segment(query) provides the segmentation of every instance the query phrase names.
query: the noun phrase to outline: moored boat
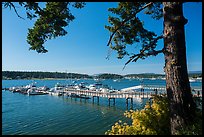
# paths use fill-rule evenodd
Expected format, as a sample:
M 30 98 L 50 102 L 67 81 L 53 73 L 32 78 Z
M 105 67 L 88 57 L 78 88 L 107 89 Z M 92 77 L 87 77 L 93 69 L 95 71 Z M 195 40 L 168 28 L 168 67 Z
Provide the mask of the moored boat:
M 32 89 L 28 89 L 27 94 L 30 95 L 44 95 L 49 93 L 41 91 L 40 91 L 36 89 L 30 88 Z
M 191 79 L 190 77 L 189 82 L 195 82 L 196 80 L 192 78 Z

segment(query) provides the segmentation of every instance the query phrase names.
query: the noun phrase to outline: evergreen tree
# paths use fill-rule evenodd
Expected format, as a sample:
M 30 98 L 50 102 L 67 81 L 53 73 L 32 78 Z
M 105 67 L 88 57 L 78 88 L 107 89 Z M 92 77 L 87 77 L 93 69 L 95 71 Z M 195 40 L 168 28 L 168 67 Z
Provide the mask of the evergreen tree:
M 166 76 L 166 83 L 167 95 L 169 102 L 170 106 L 170 114 L 171 134 L 177 134 L 179 129 L 183 129 L 194 116 L 196 107 L 192 97 L 187 70 L 186 55 L 185 35 L 184 30 L 184 25 L 188 22 L 183 15 L 182 2 L 128 2 L 120 2 L 116 8 L 108 8 L 113 13 L 117 15 L 113 17 L 109 17 L 109 21 L 112 26 L 104 26 L 112 33 L 108 42 L 108 46 L 114 50 L 116 50 L 118 54 L 118 58 L 120 59 L 127 55 L 130 58 L 125 65 L 131 62 L 135 62 L 139 59 L 144 59 L 150 56 L 155 56 L 163 52 L 165 59 L 165 65 L 164 69 Z M 137 14 L 143 10 L 146 10 L 145 13 L 151 15 L 151 17 L 155 19 L 159 19 L 163 17 L 164 20 L 163 25 L 163 34 L 159 36 L 155 34 L 155 33 L 144 28 L 143 22 L 139 18 Z M 141 48 L 139 53 L 128 53 L 127 49 L 127 45 L 132 45 L 135 43 L 141 43 Z M 158 40 L 164 39 L 164 45 L 162 49 L 156 50 Z

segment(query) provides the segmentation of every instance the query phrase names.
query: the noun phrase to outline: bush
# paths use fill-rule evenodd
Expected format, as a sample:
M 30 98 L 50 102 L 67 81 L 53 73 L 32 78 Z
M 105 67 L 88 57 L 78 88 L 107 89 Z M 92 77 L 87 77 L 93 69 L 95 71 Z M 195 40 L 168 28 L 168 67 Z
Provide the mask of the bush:
M 167 97 L 164 97 L 156 95 L 153 98 L 152 104 L 149 103 L 151 102 L 147 102 L 144 108 L 145 109 L 140 110 L 132 111 L 134 110 L 127 111 L 123 114 L 128 118 L 132 119 L 132 125 L 127 125 L 129 124 L 121 122 L 120 120 L 112 126 L 112 129 L 107 131 L 105 134 L 108 135 L 169 135 L 171 134 L 170 125 L 170 116 L 168 102 Z M 177 133 L 179 135 L 202 135 L 202 110 L 197 108 L 195 118 L 188 122 L 186 126 Z
M 153 101 L 151 106 L 150 102 L 147 102 L 144 109 L 140 110 L 132 111 L 134 110 L 127 111 L 123 114 L 127 117 L 132 119 L 132 125 L 128 125 L 127 123 L 122 123 L 122 121 L 117 122 L 113 127 L 112 125 L 112 129 L 107 131 L 105 134 L 110 135 L 165 135 L 170 134 L 169 117 L 169 111 L 168 102 L 166 97 L 156 96 L 154 96 Z

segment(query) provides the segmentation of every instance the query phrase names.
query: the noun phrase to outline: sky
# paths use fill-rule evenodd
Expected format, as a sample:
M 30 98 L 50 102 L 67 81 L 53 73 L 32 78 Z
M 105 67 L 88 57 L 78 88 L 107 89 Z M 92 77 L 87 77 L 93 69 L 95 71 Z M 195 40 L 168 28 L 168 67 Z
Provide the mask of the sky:
M 21 19 L 15 14 L 14 10 L 6 9 L 2 9 L 2 71 L 23 71 L 66 72 L 86 74 L 92 75 L 102 73 L 111 73 L 124 75 L 127 74 L 150 73 L 155 73 L 164 74 L 164 55 L 152 56 L 144 60 L 138 60 L 138 62 L 129 63 L 123 71 L 124 65 L 128 59 L 126 56 L 124 59 L 117 59 L 117 55 L 116 52 L 111 50 L 106 46 L 110 35 L 109 31 L 105 29 L 104 25 L 109 25 L 108 20 L 108 16 L 112 14 L 108 12 L 108 8 L 117 6 L 117 2 L 87 2 L 84 8 L 80 9 L 75 9 L 71 8 L 71 12 L 75 16 L 75 20 L 69 24 L 66 28 L 68 35 L 47 41 L 44 45 L 48 52 L 44 54 L 40 54 L 35 51 L 29 50 L 29 46 L 26 40 L 28 29 L 33 27 L 35 20 Z M 202 2 L 189 2 L 183 4 L 184 17 L 188 19 L 188 22 L 185 26 L 186 47 L 188 71 L 198 71 L 202 70 Z M 154 31 L 158 35 L 162 33 L 163 27 L 163 21 L 162 19 L 158 21 L 152 19 L 147 15 L 141 14 L 138 16 L 143 20 L 147 29 Z M 25 10 L 18 5 L 17 10 L 22 17 L 26 18 Z M 136 51 L 139 50 L 139 44 L 135 47 L 130 47 L 130 50 Z M 158 48 L 163 47 L 163 39 L 158 44 Z M 110 56 L 108 60 L 105 58 L 110 51 Z

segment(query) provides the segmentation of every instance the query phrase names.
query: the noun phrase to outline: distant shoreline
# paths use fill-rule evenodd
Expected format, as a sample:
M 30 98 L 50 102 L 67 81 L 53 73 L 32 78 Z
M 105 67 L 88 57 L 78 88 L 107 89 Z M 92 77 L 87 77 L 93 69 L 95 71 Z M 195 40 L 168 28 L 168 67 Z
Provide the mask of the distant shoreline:
M 16 79 L 17 80 L 19 79 L 24 80 L 22 79 L 29 80 L 65 80 L 76 79 L 74 80 L 81 79 L 125 79 L 135 79 L 148 78 L 152 78 L 156 79 L 165 78 L 165 74 L 147 73 L 133 74 L 129 74 L 123 75 L 107 73 L 93 75 L 74 73 L 70 73 L 52 72 L 31 72 L 13 71 L 2 71 L 2 80 L 8 80 L 12 79 L 12 80 Z M 202 72 L 198 73 L 189 73 L 189 78 L 195 78 L 202 77 Z
M 80 79 L 75 78 L 71 79 L 61 78 L 38 78 L 24 79 L 12 79 L 6 78 L 8 79 L 1 79 L 4 80 L 95 80 L 92 78 L 84 78 L 86 79 L 82 78 L 78 78 Z M 146 78 L 148 77 L 144 78 L 140 78 L 143 79 L 152 79 L 150 78 Z M 189 77 L 189 79 L 193 79 L 193 77 Z M 138 78 L 131 78 L 129 79 L 133 79 L 133 80 Z M 199 78 L 203 78 L 201 77 L 196 77 Z M 127 78 L 123 78 L 121 79 L 125 79 Z M 157 78 L 155 79 L 159 79 L 161 78 Z

